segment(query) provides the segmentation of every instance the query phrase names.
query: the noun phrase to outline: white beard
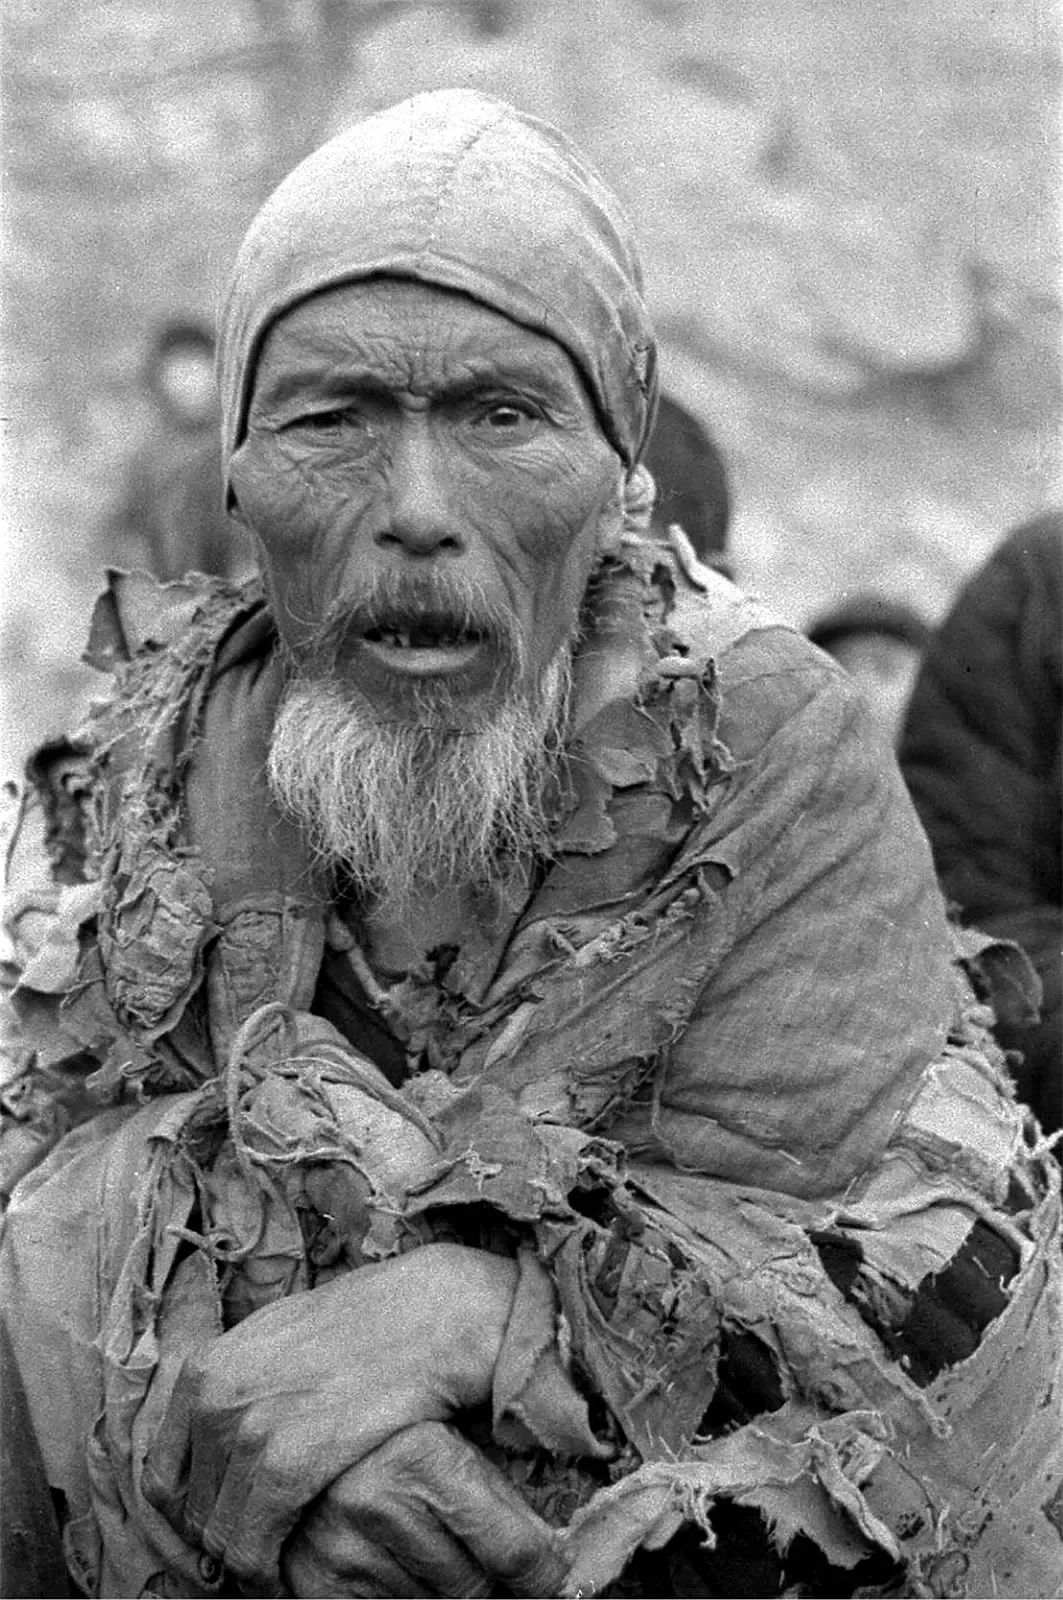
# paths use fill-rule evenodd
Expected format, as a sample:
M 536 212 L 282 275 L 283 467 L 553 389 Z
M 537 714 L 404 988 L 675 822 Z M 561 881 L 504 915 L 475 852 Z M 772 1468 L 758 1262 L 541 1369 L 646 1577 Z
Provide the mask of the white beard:
M 543 808 L 543 783 L 560 749 L 570 690 L 572 652 L 566 646 L 547 668 L 536 696 L 510 695 L 487 724 L 469 731 L 379 721 L 365 702 L 348 696 L 334 678 L 295 673 L 287 689 L 275 723 L 268 762 L 269 783 L 278 802 L 301 824 L 318 858 L 331 869 L 346 873 L 362 898 L 401 916 L 422 895 L 448 887 L 497 888 L 525 875 L 532 861 L 549 853 L 550 823 Z

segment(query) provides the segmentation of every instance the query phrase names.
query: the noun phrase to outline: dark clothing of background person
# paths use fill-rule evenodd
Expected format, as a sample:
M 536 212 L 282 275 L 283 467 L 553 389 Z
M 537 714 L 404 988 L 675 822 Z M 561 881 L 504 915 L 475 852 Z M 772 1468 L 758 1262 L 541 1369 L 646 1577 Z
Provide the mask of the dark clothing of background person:
M 662 394 L 643 460 L 658 487 L 652 525 L 662 533 L 673 523 L 679 523 L 702 562 L 733 575 L 726 553 L 731 508 L 726 469 L 721 453 L 702 423 L 680 403 Z
M 913 694 L 900 751 L 902 769 L 930 841 L 943 888 L 965 922 L 1020 942 L 1035 964 L 1044 989 L 1041 1023 L 997 1026 L 998 1037 L 1007 1048 L 1023 1052 L 1015 1073 L 1020 1096 L 1032 1106 L 1047 1132 L 1063 1124 L 1063 1040 L 1061 1036 L 1061 948 L 1063 944 L 1061 897 L 1061 741 L 1063 737 L 1063 513 L 1050 510 L 1016 527 L 962 591 L 928 648 Z
M 111 537 L 110 556 L 120 565 L 146 567 L 161 581 L 177 580 L 190 570 L 229 577 L 234 569 L 234 557 L 243 551 L 243 536 L 223 511 L 221 477 L 216 429 L 189 431 L 158 423 L 132 459 L 128 470 L 126 492 L 107 529 Z

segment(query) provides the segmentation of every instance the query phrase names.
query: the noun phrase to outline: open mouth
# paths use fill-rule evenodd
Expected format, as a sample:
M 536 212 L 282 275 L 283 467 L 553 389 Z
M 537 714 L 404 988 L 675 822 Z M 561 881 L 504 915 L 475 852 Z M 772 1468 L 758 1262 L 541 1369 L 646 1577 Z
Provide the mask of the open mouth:
M 482 636 L 457 627 L 426 622 L 412 624 L 403 627 L 389 626 L 370 627 L 363 634 L 365 641 L 375 644 L 383 644 L 392 648 L 409 650 L 460 648 L 469 645 L 479 645 Z
M 426 619 L 400 624 L 381 624 L 368 627 L 361 635 L 362 644 L 376 659 L 388 665 L 391 670 L 419 674 L 437 674 L 458 671 L 471 665 L 489 643 L 484 636 L 445 619 Z

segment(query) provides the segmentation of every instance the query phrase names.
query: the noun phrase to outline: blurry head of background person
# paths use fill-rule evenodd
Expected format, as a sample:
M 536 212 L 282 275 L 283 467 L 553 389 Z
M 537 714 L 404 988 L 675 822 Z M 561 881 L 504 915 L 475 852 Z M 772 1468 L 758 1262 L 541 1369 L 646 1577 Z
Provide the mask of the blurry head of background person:
M 147 569 L 163 582 L 176 581 L 192 571 L 233 578 L 248 574 L 253 564 L 250 537 L 225 511 L 220 452 L 220 406 L 215 375 L 215 335 L 210 325 L 202 320 L 174 315 L 163 322 L 147 343 L 140 382 L 151 407 L 142 438 L 125 463 L 121 488 L 101 527 L 105 558 L 110 564 Z
M 656 482 L 657 495 L 652 522 L 654 529 L 663 533 L 672 523 L 679 523 L 702 561 L 727 572 L 731 570 L 725 556 L 730 515 L 730 499 L 726 470 L 722 455 L 702 423 L 688 410 L 666 394 L 661 396 L 652 433 L 643 460 Z
M 893 746 L 898 742 L 908 702 L 930 632 L 928 621 L 906 605 L 883 596 L 868 594 L 843 602 L 814 619 L 805 629 L 810 640 L 833 657 L 860 684 L 883 733 Z
M 166 420 L 179 428 L 193 431 L 214 426 L 218 417 L 218 403 L 214 368 L 215 352 L 214 334 L 206 324 L 192 319 L 172 319 L 162 325 L 150 346 L 145 367 L 146 387 Z

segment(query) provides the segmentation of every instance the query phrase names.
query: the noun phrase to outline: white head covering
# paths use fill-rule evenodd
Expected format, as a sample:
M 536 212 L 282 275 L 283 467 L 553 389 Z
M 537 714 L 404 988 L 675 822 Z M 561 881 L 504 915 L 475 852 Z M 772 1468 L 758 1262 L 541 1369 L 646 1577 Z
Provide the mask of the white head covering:
M 559 131 L 503 102 L 470 91 L 449 90 L 419 95 L 354 125 L 301 163 L 267 200 L 250 227 L 238 254 L 220 327 L 219 361 L 226 482 L 231 455 L 243 438 L 258 352 L 268 327 L 287 310 L 320 290 L 378 275 L 401 277 L 462 292 L 524 326 L 550 336 L 568 351 L 586 381 L 606 434 L 628 467 L 637 461 L 651 423 L 656 397 L 656 342 L 643 299 L 641 268 L 629 223 L 615 197 Z

